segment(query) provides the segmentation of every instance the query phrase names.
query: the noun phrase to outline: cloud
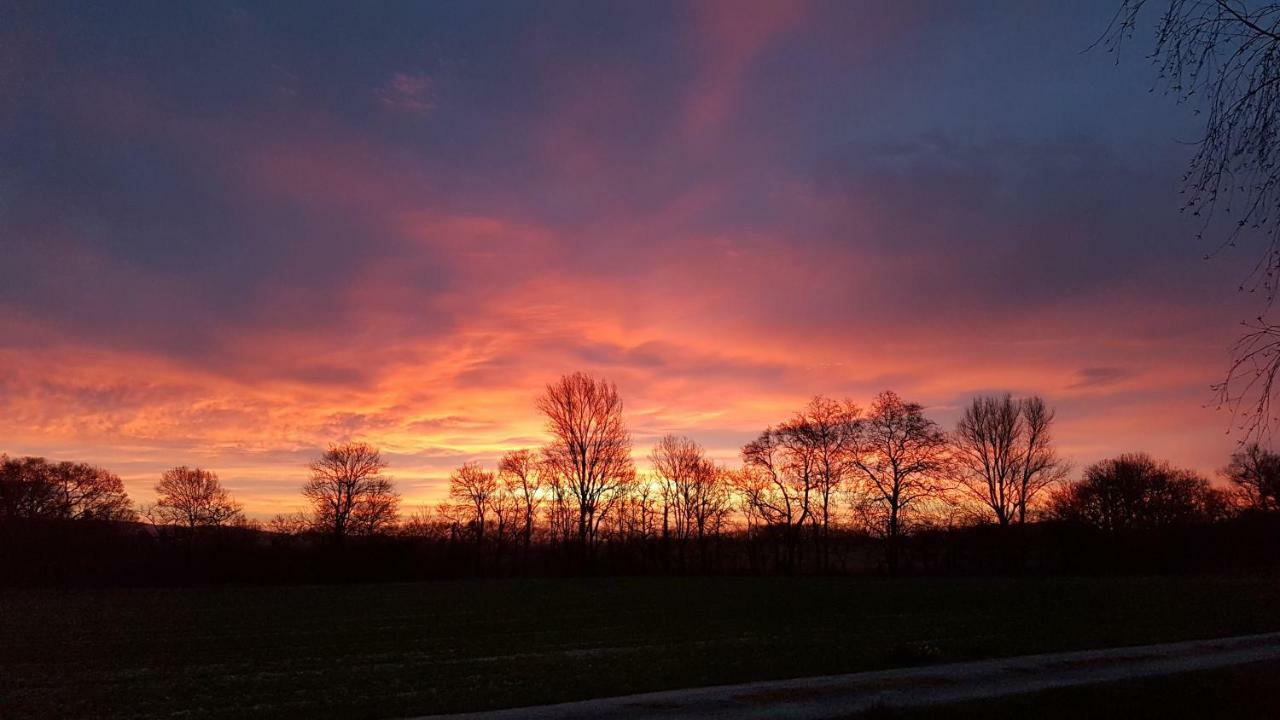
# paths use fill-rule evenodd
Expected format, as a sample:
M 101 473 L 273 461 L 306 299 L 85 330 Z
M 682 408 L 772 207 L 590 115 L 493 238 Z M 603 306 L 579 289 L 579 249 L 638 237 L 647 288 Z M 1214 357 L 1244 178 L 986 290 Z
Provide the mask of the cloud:
M 425 115 L 435 107 L 434 86 L 429 76 L 396 72 L 380 87 L 376 90 L 375 94 L 381 104 L 388 109 L 415 115 Z
M 1134 441 L 1203 466 L 1221 448 L 1199 405 L 1229 339 L 1231 312 L 1169 212 L 1180 156 L 1156 140 L 1122 147 L 1106 136 L 947 132 L 949 118 L 973 109 L 946 93 L 956 62 L 910 60 L 911 47 L 931 46 L 930 58 L 969 57 L 962 13 L 837 4 L 725 2 L 670 8 L 652 4 L 542 9 L 497 25 L 460 10 L 439 20 L 403 8 L 385 42 L 366 47 L 336 16 L 264 8 L 210 41 L 207 57 L 182 63 L 193 29 L 160 39 L 159 63 L 120 53 L 111 33 L 137 33 L 132 10 L 104 27 L 47 35 L 22 67 L 42 67 L 47 94 L 21 84 L 23 114 L 1 113 L 0 151 L 11 160 L 0 222 L 0 450 L 89 460 L 126 471 L 130 491 L 145 500 L 158 471 L 177 462 L 208 464 L 259 514 L 294 506 L 307 460 L 330 440 L 365 439 L 385 448 L 413 503 L 433 501 L 453 464 L 544 441 L 533 399 L 549 380 L 581 368 L 619 383 L 641 459 L 654 436 L 686 432 L 730 462 L 742 443 L 819 392 L 863 402 L 887 387 L 926 403 L 944 425 L 973 392 L 1042 392 L 1059 408 L 1065 451 L 1088 458 Z M 1008 124 L 1022 122 L 1005 86 L 974 84 L 969 105 L 1007 109 Z M 447 56 L 421 75 L 424 46 Z M 1135 420 L 1159 412 L 1155 435 Z
M 690 94 L 685 111 L 685 130 L 694 136 L 703 137 L 720 129 L 728 118 L 739 93 L 745 90 L 750 65 L 773 43 L 799 25 L 807 15 L 808 3 L 801 0 L 786 0 L 775 2 L 736 2 L 732 0 L 710 0 L 697 5 L 696 26 L 698 30 L 697 41 L 703 54 L 702 75 Z
M 1113 367 L 1086 367 L 1076 371 L 1076 381 L 1067 387 L 1074 389 L 1079 389 L 1109 386 L 1127 379 L 1133 376 L 1133 372 L 1125 368 Z

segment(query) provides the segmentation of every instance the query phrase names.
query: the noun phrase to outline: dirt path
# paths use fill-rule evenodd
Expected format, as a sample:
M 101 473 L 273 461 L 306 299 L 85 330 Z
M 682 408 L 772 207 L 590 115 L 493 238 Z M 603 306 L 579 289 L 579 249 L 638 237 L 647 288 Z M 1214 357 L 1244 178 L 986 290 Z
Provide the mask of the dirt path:
M 475 720 L 618 720 L 783 718 L 797 720 L 844 717 L 876 707 L 910 707 L 989 698 L 1055 688 L 1215 668 L 1258 661 L 1280 659 L 1280 632 L 1220 639 L 1076 652 L 1045 654 L 966 663 L 658 692 L 553 705 L 435 717 Z

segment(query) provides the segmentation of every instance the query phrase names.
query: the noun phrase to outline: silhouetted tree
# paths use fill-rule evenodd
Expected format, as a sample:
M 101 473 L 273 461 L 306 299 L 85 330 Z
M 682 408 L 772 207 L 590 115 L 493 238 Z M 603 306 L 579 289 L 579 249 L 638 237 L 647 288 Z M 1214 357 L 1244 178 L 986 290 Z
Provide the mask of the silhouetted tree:
M 973 498 L 991 511 L 997 523 L 1003 527 L 1015 522 L 1025 524 L 1027 508 L 1046 487 L 1060 480 L 1066 471 L 1066 465 L 1056 455 L 1050 443 L 1050 431 L 1054 416 L 1040 397 L 1033 397 L 1017 400 L 1007 395 L 975 397 L 965 409 L 952 437 L 959 474 L 960 486 Z
M 825 565 L 829 559 L 829 533 L 837 512 L 836 494 L 848 480 L 852 472 L 860 410 L 848 401 L 841 403 L 818 395 L 786 422 L 769 429 L 742 449 L 746 470 L 731 477 L 733 484 L 745 499 L 748 526 L 758 522 L 781 528 L 794 553 L 802 531 L 807 524 L 820 549 L 820 561 Z
M 1280 510 L 1280 454 L 1262 448 L 1253 442 L 1232 455 L 1229 463 L 1223 471 L 1223 475 L 1234 484 L 1245 506 L 1258 511 L 1273 511 Z
M 464 534 L 465 529 L 468 525 L 469 510 L 464 506 L 455 503 L 445 502 L 440 502 L 433 508 L 433 523 L 444 530 L 448 540 L 452 543 L 459 541 Z
M 561 544 L 567 544 L 573 537 L 576 527 L 576 510 L 568 482 L 557 473 L 549 472 L 546 477 L 546 484 L 548 496 L 548 501 L 546 510 L 548 535 L 552 541 Z
M 1185 211 L 1201 219 L 1201 238 L 1219 216 L 1227 223 L 1217 247 L 1233 246 L 1251 234 L 1264 237 L 1265 247 L 1241 290 L 1262 291 L 1269 307 L 1280 287 L 1280 155 L 1280 3 L 1244 3 L 1237 0 L 1159 0 L 1153 56 L 1166 89 L 1181 102 L 1192 103 L 1204 121 L 1204 132 L 1184 179 Z M 1215 387 L 1221 405 L 1231 409 L 1248 437 L 1268 434 L 1272 419 L 1271 402 L 1280 365 L 1280 327 L 1258 315 L 1234 347 L 1232 363 L 1224 381 Z M 1150 0 L 1123 0 L 1106 37 L 1114 50 L 1128 40 L 1139 25 Z
M 810 505 L 813 488 L 812 455 L 806 445 L 793 443 L 794 435 L 769 427 L 756 439 L 746 444 L 741 451 L 744 468 L 734 478 L 737 491 L 742 494 L 748 507 L 748 517 L 759 520 L 770 532 L 781 536 L 786 554 L 780 560 L 791 570 L 798 562 L 800 531 L 811 516 Z
M 975 397 L 965 409 L 953 435 L 962 488 L 992 511 L 999 525 L 1007 526 L 1015 519 L 1017 504 L 1017 489 L 1020 475 L 1019 438 L 1023 431 L 1020 409 L 1010 395 L 999 396 Z
M 701 467 L 708 462 L 702 447 L 690 438 L 668 434 L 660 439 L 651 452 L 651 462 L 661 490 L 662 501 L 662 535 L 680 540 L 688 539 L 692 533 L 694 506 L 697 502 L 697 495 L 703 491 L 702 481 L 705 477 Z
M 1178 469 L 1163 461 L 1157 461 L 1144 453 L 1131 453 L 1097 463 L 1087 467 L 1081 481 L 1064 486 L 1054 494 L 1050 507 L 1051 516 L 1061 520 L 1083 523 L 1108 531 L 1147 529 L 1214 520 L 1225 512 L 1228 503 L 1222 493 L 1212 488 L 1206 479 L 1189 470 Z
M 365 535 L 377 533 L 394 525 L 398 515 L 399 495 L 394 491 L 391 480 L 381 473 L 388 467 L 378 450 L 365 443 L 332 444 L 310 467 L 312 475 L 303 488 L 303 494 L 312 503 L 314 524 L 340 540 L 350 535 Z
M 1025 426 L 1025 432 L 1022 445 L 1023 455 L 1018 492 L 1017 510 L 1019 523 L 1025 523 L 1028 508 L 1044 490 L 1062 481 L 1070 470 L 1070 464 L 1059 457 L 1053 447 L 1051 432 L 1055 414 L 1038 395 L 1021 399 L 1020 408 Z
M 805 446 L 816 499 L 811 505 L 810 517 L 823 547 L 823 562 L 827 560 L 827 541 L 836 511 L 835 495 L 853 472 L 861 410 L 848 400 L 843 403 L 819 396 L 812 399 L 805 408 L 779 429 L 785 435 L 789 435 L 795 444 Z
M 501 560 L 509 540 L 515 531 L 518 506 L 516 499 L 509 491 L 505 483 L 499 482 L 495 491 L 489 501 L 490 510 L 493 517 L 494 532 L 492 536 L 496 547 L 496 559 Z
M 274 516 L 268 521 L 266 528 L 270 532 L 286 536 L 298 536 L 316 529 L 313 517 L 303 512 L 293 512 L 291 513 L 281 513 Z
M 396 533 L 401 537 L 422 540 L 448 540 L 448 528 L 446 524 L 441 522 L 440 516 L 433 508 L 424 506 L 413 512 L 397 526 Z
M 734 498 L 748 536 L 755 536 L 759 529 L 769 524 L 766 513 L 769 503 L 764 497 L 769 491 L 770 479 L 767 473 L 751 467 L 745 467 L 734 470 L 726 471 L 726 477 L 733 491 Z
M 525 449 L 505 453 L 500 460 L 498 470 L 500 478 L 514 501 L 522 525 L 521 529 L 522 541 L 526 549 L 531 547 L 536 519 L 547 493 L 539 459 L 534 453 Z
M 618 490 L 634 480 L 635 472 L 630 454 L 631 440 L 622 417 L 622 402 L 615 385 L 582 373 L 574 373 L 548 385 L 536 405 L 547 419 L 547 427 L 553 439 L 543 450 L 544 467 L 560 483 L 560 487 L 575 504 L 577 513 L 576 537 L 581 544 L 588 546 L 594 542 L 595 530 Z
M 153 514 L 164 524 L 181 525 L 193 531 L 199 528 L 222 526 L 243 519 L 242 507 L 221 484 L 216 473 L 198 468 L 179 466 L 164 472 L 155 489 L 157 496 Z
M 52 463 L 40 457 L 0 457 L 0 516 L 34 519 L 133 521 L 137 516 L 118 476 L 103 469 L 84 463 L 66 462 Z
M 780 435 L 772 428 L 768 428 L 756 439 L 746 444 L 741 452 L 745 472 L 737 488 L 750 497 L 753 511 L 765 525 L 797 528 L 809 518 L 809 497 L 812 487 L 804 463 L 791 461 L 784 456 L 787 452 Z
M 691 495 L 689 508 L 691 524 L 694 530 L 694 537 L 699 540 L 720 534 L 727 520 L 732 508 L 731 488 L 727 471 L 708 459 L 699 465 L 695 479 L 698 489 Z
M 485 470 L 476 463 L 468 462 L 458 468 L 451 474 L 449 484 L 449 497 L 459 505 L 459 509 L 465 511 L 467 520 L 463 523 L 472 528 L 477 542 L 483 543 L 488 514 L 493 505 L 498 489 L 498 483 L 494 473 Z
M 887 541 L 887 558 L 890 572 L 897 571 L 899 539 L 903 533 L 904 516 L 921 501 L 942 494 L 947 488 L 947 478 L 951 471 L 947 438 L 935 422 L 925 417 L 921 404 L 904 402 L 896 393 L 886 391 L 877 396 L 868 413 L 859 424 L 853 462 L 866 484 L 870 501 L 880 512 L 883 532 Z
M 661 482 L 646 476 L 638 476 L 634 483 L 629 484 L 628 491 L 617 508 L 617 519 L 618 533 L 624 540 L 645 542 L 659 537 L 661 530 L 659 517 L 663 509 Z
M 46 469 L 48 464 L 43 458 L 29 457 L 12 458 L 0 454 L 0 517 L 27 518 L 56 517 L 58 512 L 53 485 L 47 481 Z

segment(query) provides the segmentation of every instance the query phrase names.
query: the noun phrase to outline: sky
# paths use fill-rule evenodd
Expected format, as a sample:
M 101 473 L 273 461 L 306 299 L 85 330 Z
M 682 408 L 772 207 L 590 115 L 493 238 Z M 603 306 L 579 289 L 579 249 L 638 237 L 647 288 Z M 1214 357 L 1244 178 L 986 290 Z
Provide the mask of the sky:
M 975 393 L 1042 394 L 1057 410 L 1059 448 L 1077 466 L 1138 449 L 1211 474 L 1235 447 L 1229 415 L 1210 403 L 1241 320 L 1257 314 L 1256 301 L 1237 290 L 1254 260 L 1247 248 L 1214 253 L 1179 209 L 1179 183 L 1197 136 L 1196 116 L 1159 90 L 1143 32 L 1118 56 L 1093 45 L 1115 11 L 1115 2 L 755 2 L 554 2 L 0 3 L 0 451 L 98 463 L 122 475 L 132 498 L 146 502 L 162 469 L 183 463 L 213 469 L 255 517 L 301 509 L 306 466 L 329 442 L 364 440 L 382 448 L 409 510 L 440 499 L 452 467 L 546 441 L 533 400 L 557 376 L 581 369 L 618 383 L 639 459 L 663 433 L 688 434 L 728 464 L 743 443 L 821 394 L 865 404 L 885 388 L 921 403 L 946 428 Z

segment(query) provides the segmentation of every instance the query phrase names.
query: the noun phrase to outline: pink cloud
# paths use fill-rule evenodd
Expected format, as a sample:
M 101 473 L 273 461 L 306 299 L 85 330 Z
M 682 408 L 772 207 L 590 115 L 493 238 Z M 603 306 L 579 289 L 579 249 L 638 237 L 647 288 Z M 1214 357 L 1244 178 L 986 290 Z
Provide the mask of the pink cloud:
M 430 76 L 397 72 L 392 75 L 383 86 L 378 89 L 375 94 L 384 107 L 393 110 L 418 115 L 425 115 L 434 108 L 435 100 L 433 93 L 433 85 Z
M 685 126 L 688 134 L 699 137 L 717 130 L 729 115 L 739 94 L 749 89 L 744 82 L 751 63 L 774 42 L 800 25 L 807 15 L 808 3 L 802 0 L 757 0 L 744 2 L 735 0 L 710 0 L 698 4 L 696 20 L 698 49 L 705 58 L 702 73 L 685 109 Z

